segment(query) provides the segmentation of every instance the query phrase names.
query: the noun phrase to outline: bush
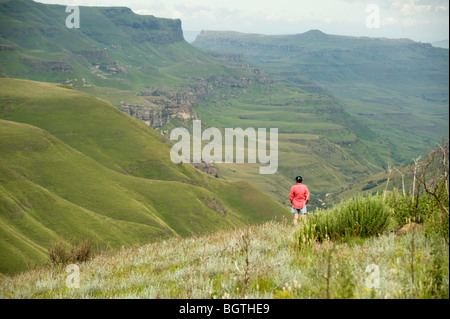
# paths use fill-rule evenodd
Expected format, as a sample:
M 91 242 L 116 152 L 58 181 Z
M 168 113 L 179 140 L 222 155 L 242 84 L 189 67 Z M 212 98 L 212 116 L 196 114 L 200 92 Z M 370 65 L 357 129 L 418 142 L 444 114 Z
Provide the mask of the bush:
M 309 218 L 308 223 L 316 229 L 303 232 L 306 234 L 317 236 L 317 240 L 322 241 L 327 239 L 336 240 L 347 239 L 353 237 L 360 237 L 364 238 L 380 234 L 386 230 L 391 220 L 391 213 L 389 207 L 384 203 L 382 198 L 378 196 L 372 197 L 358 197 L 339 204 L 327 210 L 317 210 L 315 214 Z M 305 241 L 305 238 L 299 238 L 299 241 Z
M 66 246 L 63 242 L 59 242 L 52 244 L 48 250 L 49 258 L 52 264 L 55 265 L 61 265 L 63 266 L 68 264 L 70 259 L 68 252 L 66 250 Z
M 63 242 L 59 241 L 50 246 L 48 250 L 50 262 L 55 266 L 59 265 L 64 266 L 71 263 L 81 263 L 87 261 L 92 257 L 93 253 L 92 245 L 92 241 L 88 238 L 77 244 L 72 246 L 68 249 L 67 245 Z
M 394 210 L 394 218 L 396 222 L 399 226 L 403 226 L 405 223 L 409 223 L 409 221 L 413 221 L 417 223 L 422 224 L 427 216 L 431 215 L 434 206 L 430 197 L 424 194 L 422 194 L 415 198 L 408 194 L 406 195 L 400 194 L 395 190 L 390 192 L 386 200 L 387 205 Z
M 429 195 L 424 193 L 420 194 L 414 198 L 409 194 L 403 195 L 394 190 L 392 191 L 386 199 L 386 204 L 394 210 L 394 219 L 398 226 L 402 226 L 411 221 L 422 224 L 426 227 L 428 233 L 433 234 L 438 234 L 448 241 L 449 235 L 449 215 L 443 212 L 439 204 L 436 199 Z M 448 207 L 448 201 L 444 204 Z M 444 197 L 445 193 L 441 196 Z

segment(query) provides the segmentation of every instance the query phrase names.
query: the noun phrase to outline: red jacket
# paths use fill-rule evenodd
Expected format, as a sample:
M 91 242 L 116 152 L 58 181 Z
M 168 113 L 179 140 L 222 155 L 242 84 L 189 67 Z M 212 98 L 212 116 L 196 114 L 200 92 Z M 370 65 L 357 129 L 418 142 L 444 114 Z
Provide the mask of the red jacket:
M 294 207 L 294 208 L 299 209 L 303 208 L 306 204 L 308 204 L 310 198 L 309 191 L 306 185 L 305 185 L 301 183 L 297 183 L 296 185 L 292 186 L 290 193 L 290 200 Z

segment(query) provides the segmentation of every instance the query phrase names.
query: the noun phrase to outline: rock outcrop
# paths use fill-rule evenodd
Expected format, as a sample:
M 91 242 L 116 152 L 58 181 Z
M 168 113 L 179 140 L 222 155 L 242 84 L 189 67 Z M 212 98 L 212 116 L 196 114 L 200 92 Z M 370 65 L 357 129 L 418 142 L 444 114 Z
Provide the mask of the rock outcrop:
M 425 227 L 419 224 L 412 222 L 408 224 L 407 224 L 397 231 L 397 235 L 403 235 L 414 230 L 415 231 L 424 231 L 425 229 Z
M 141 120 L 153 128 L 158 129 L 162 128 L 172 118 L 177 117 L 185 121 L 190 121 L 198 119 L 192 108 L 193 104 L 197 101 L 195 95 L 190 92 L 178 92 L 174 90 L 165 88 L 152 88 L 144 92 L 139 95 L 143 97 L 149 102 L 147 105 L 128 103 L 124 101 L 122 102 L 121 109 L 125 113 Z

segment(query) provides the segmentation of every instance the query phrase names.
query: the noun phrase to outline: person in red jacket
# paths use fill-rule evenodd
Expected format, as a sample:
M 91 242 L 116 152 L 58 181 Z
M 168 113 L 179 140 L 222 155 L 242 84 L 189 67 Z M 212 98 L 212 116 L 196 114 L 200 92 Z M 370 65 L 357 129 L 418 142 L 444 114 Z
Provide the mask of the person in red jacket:
M 299 215 L 301 215 L 303 220 L 306 220 L 307 216 L 307 211 L 306 206 L 310 199 L 310 195 L 307 186 L 303 184 L 303 178 L 299 175 L 296 179 L 297 184 L 292 187 L 290 193 L 290 200 L 292 204 L 292 209 L 291 211 L 294 215 L 294 226 L 297 226 L 298 222 Z

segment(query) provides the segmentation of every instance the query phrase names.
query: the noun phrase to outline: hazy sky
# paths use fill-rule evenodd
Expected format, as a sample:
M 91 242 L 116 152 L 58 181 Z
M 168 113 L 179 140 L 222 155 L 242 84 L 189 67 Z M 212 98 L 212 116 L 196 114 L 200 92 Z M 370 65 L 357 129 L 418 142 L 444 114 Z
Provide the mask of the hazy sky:
M 160 17 L 181 19 L 184 31 L 219 30 L 227 30 L 252 33 L 275 34 L 293 34 L 302 33 L 312 29 L 318 29 L 326 33 L 332 34 L 397 38 L 409 38 L 416 41 L 431 42 L 449 39 L 449 0 L 443 0 L 282 0 L 229 0 L 225 1 L 211 0 L 81 0 L 39 0 L 38 2 L 69 5 L 92 6 L 127 6 L 137 13 L 152 15 Z M 375 27 L 378 16 L 379 26 Z

